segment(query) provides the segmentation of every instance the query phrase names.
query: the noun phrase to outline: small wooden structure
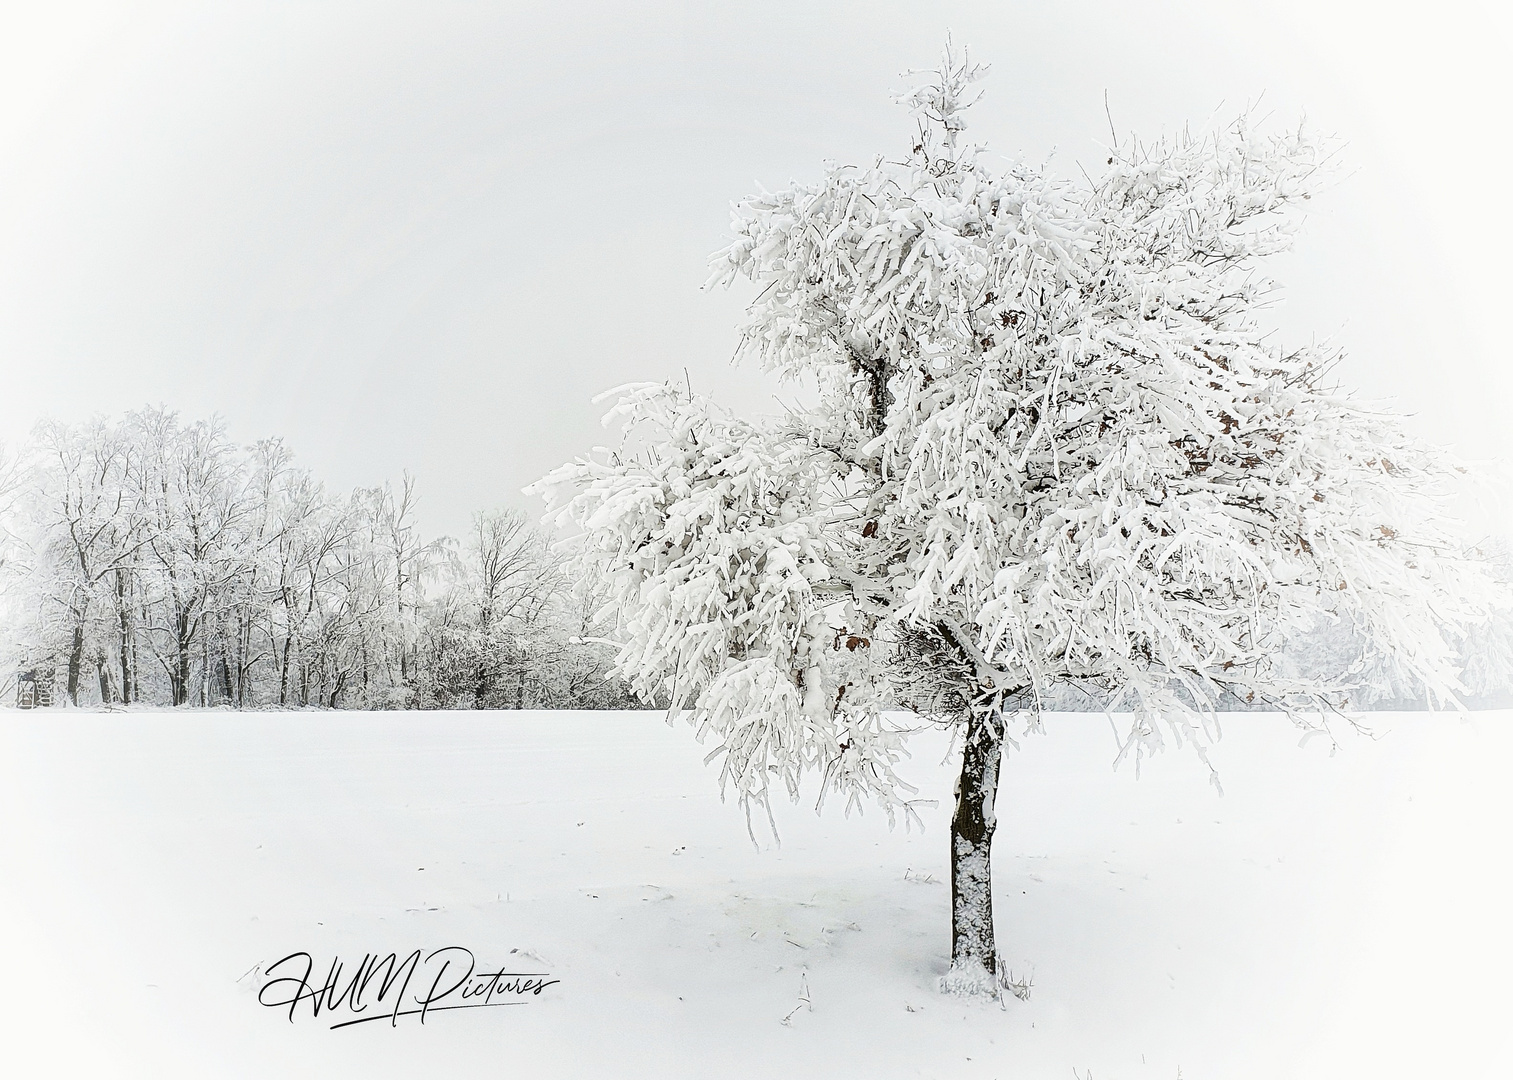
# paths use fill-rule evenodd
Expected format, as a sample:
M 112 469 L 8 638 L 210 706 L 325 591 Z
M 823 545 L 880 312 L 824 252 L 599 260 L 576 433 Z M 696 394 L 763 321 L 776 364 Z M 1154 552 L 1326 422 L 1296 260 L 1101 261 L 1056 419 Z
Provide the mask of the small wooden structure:
M 50 707 L 54 700 L 55 669 L 50 668 L 32 668 L 19 673 L 17 677 L 17 693 L 16 706 L 21 709 L 41 708 Z

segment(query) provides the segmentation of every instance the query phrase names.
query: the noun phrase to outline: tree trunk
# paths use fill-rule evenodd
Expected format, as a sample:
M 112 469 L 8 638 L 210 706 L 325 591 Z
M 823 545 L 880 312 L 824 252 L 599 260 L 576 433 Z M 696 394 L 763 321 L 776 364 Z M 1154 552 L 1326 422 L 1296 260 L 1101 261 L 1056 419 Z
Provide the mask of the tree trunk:
M 234 688 L 228 692 L 234 695 L 235 708 L 242 709 L 245 705 L 249 671 L 252 664 L 251 655 L 251 619 L 246 608 L 239 608 L 236 621 L 236 632 L 234 648 L 235 658 L 232 677 L 228 684 Z
M 990 856 L 992 836 L 996 825 L 995 802 L 1002 742 L 1001 720 L 996 711 L 975 715 L 969 723 L 958 786 L 957 802 L 951 825 L 952 861 L 952 953 L 950 970 L 942 982 L 942 990 L 955 993 L 978 993 L 996 996 L 1000 993 L 993 923 Z
M 133 699 L 130 656 L 131 630 L 129 609 L 125 587 L 124 572 L 118 569 L 115 573 L 118 619 L 120 628 L 120 694 L 123 704 L 129 704 Z
M 133 628 L 130 640 L 129 657 L 131 688 L 130 700 L 134 702 L 141 702 L 141 689 L 140 685 L 141 667 L 138 640 Z M 145 622 L 147 613 L 145 606 L 137 608 L 139 621 Z
M 285 637 L 280 662 L 279 699 L 280 706 L 288 706 L 288 682 L 290 651 L 292 634 Z
M 191 671 L 191 657 L 190 650 L 192 643 L 189 638 L 188 619 L 187 613 L 176 614 L 176 668 L 172 683 L 173 706 L 187 706 L 189 699 Z
M 328 700 L 328 707 L 335 710 L 338 706 L 338 700 L 347 679 L 347 672 L 344 670 L 337 672 Z
M 206 707 L 212 704 L 210 697 L 211 669 L 210 639 L 213 631 L 211 623 L 207 627 L 203 637 L 201 652 L 202 652 L 199 684 L 199 703 L 201 707 Z
M 83 612 L 81 612 L 74 628 L 67 670 L 67 694 L 71 704 L 77 708 L 84 640 Z

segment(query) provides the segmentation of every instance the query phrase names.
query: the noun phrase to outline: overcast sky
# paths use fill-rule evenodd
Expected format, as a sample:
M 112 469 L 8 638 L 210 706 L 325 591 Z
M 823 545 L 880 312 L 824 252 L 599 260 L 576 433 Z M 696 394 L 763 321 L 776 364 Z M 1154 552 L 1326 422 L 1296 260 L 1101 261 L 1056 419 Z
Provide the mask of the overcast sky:
M 823 158 L 862 162 L 903 151 L 911 126 L 888 98 L 906 68 L 933 65 L 947 26 L 994 68 L 972 122 L 973 138 L 1068 176 L 1099 163 L 1108 137 L 1104 92 L 1118 131 L 1154 135 L 1257 100 L 1283 124 L 1300 116 L 1347 139 L 1348 171 L 1310 219 L 1297 252 L 1279 265 L 1290 297 L 1275 319 L 1288 339 L 1333 335 L 1349 352 L 1343 380 L 1414 413 L 1417 431 L 1472 458 L 1513 455 L 1505 412 L 1513 397 L 1503 319 L 1510 290 L 1508 17 L 1478 3 L 1437 3 L 1427 21 L 1396 21 L 1378 4 L 1302 3 L 769 2 L 760 4 L 551 2 L 43 3 L 0 3 L 0 440 L 15 445 L 41 417 L 73 419 L 161 403 L 191 419 L 221 413 L 236 441 L 283 435 L 300 461 L 338 489 L 417 474 L 426 531 L 459 533 L 475 508 L 525 504 L 520 487 L 603 438 L 592 395 L 624 381 L 682 376 L 746 413 L 770 406 L 773 385 L 728 365 L 746 292 L 703 294 L 707 255 L 725 242 L 729 203 L 754 189 L 816 178 Z

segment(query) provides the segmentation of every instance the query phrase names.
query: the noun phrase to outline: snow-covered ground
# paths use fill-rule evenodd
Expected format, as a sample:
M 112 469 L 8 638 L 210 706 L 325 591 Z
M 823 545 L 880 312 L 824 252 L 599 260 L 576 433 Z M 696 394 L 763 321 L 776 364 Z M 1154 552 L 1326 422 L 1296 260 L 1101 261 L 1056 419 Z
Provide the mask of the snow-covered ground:
M 943 998 L 932 989 L 948 955 L 946 831 L 951 776 L 943 737 L 920 735 L 906 774 L 939 803 L 922 834 L 889 830 L 881 817 L 780 806 L 781 847 L 752 848 L 739 806 L 722 803 L 692 735 L 652 714 L 48 714 L 0 713 L 0 1060 L 12 1076 L 1018 1077 L 1079 1078 L 1478 1077 L 1513 1075 L 1513 919 L 1509 883 L 1513 714 L 1371 716 L 1384 737 L 1305 747 L 1277 716 L 1234 715 L 1214 756 L 1226 786 L 1221 799 L 1187 751 L 1110 772 L 1114 739 L 1103 717 L 1057 714 L 1009 760 L 1001 791 L 995 865 L 999 942 L 1015 976 L 1034 976 L 1031 998 L 998 1006 Z M 559 982 L 515 1007 L 452 1011 L 331 1030 L 344 1017 L 260 1006 L 261 969 L 298 950 L 313 954 L 318 981 L 336 955 L 352 970 L 364 953 L 466 946 L 485 970 L 544 971 Z

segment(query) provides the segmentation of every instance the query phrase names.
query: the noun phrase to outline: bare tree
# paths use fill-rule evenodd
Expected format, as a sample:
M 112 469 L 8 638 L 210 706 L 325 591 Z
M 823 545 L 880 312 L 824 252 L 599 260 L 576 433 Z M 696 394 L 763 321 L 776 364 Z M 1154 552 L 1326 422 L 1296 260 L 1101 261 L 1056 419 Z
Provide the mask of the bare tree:
M 556 558 L 537 529 L 518 510 L 480 513 L 463 542 L 422 538 L 416 519 L 418 488 L 414 478 L 334 497 L 274 438 L 243 450 L 231 444 L 219 419 L 185 425 L 169 409 L 147 408 L 113 422 L 40 425 L 21 467 L 15 457 L 0 458 L 0 564 L 9 648 L 43 667 L 66 667 L 69 701 L 88 705 L 96 683 L 101 704 L 157 701 L 175 705 L 370 707 L 544 707 L 580 703 L 580 691 L 602 701 L 623 700 L 602 694 L 603 655 L 575 638 L 580 621 L 563 594 Z
M 155 585 L 149 629 L 155 652 L 169 680 L 172 704 L 183 705 L 196 695 L 201 705 L 229 696 L 223 667 L 218 673 L 213 663 L 225 657 L 214 648 L 225 596 L 247 565 L 249 553 L 244 531 L 252 510 L 240 464 L 219 418 L 180 428 L 175 414 L 160 410 L 148 410 L 128 417 L 141 435 L 144 454 L 142 501 L 147 512 L 146 567 Z
M 99 419 L 77 430 L 56 422 L 43 422 L 33 440 L 41 458 L 38 491 L 48 531 L 45 553 L 50 565 L 50 597 L 66 612 L 68 639 L 66 647 L 66 695 L 77 706 L 89 626 L 103 582 L 128 568 L 140 546 L 124 484 L 130 449 L 121 431 Z M 104 668 L 99 668 L 102 699 L 109 702 L 111 696 Z
M 501 677 L 511 679 L 515 708 L 524 707 L 525 666 L 521 640 L 525 629 L 537 623 L 561 581 L 551 563 L 547 541 L 519 510 L 496 510 L 475 514 L 469 545 L 472 562 L 472 587 L 480 648 L 475 698 L 481 707 L 498 701 Z

